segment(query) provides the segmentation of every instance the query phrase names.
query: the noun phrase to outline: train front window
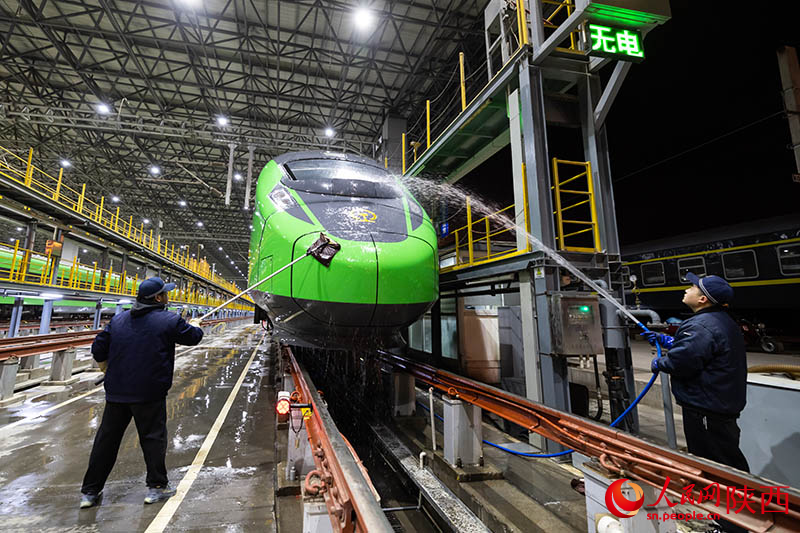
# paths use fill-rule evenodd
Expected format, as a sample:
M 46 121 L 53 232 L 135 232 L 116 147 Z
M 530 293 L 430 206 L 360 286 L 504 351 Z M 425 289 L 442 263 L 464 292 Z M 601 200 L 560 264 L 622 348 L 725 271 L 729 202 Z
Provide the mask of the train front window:
M 648 286 L 661 285 L 665 285 L 665 279 L 664 266 L 662 262 L 656 262 L 654 263 L 646 263 L 641 265 L 642 281 L 643 285 Z
M 800 244 L 794 244 L 792 245 L 778 245 L 777 250 L 780 270 L 783 275 L 788 276 L 795 276 L 800 275 Z
M 725 278 L 730 280 L 756 278 L 758 277 L 758 270 L 755 251 L 751 250 L 741 250 L 743 251 L 730 252 L 722 254 L 722 259 L 724 274 Z
M 386 172 L 381 169 L 355 162 L 330 159 L 309 159 L 290 162 L 284 165 L 287 176 L 280 180 L 284 185 L 293 189 L 312 193 L 365 198 L 398 198 L 403 196 L 402 191 Z
M 701 257 L 692 257 L 690 258 L 682 258 L 677 261 L 679 276 L 682 282 L 687 282 L 686 274 L 690 272 L 698 276 L 702 276 L 706 274 L 705 260 Z

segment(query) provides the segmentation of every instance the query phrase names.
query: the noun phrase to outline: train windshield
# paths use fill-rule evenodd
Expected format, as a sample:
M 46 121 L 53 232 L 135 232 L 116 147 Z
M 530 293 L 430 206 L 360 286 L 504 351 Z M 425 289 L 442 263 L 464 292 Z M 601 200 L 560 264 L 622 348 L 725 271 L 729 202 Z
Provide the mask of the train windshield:
M 286 186 L 293 189 L 312 193 L 365 198 L 399 198 L 404 194 L 399 186 L 383 170 L 367 165 L 354 162 L 329 159 L 309 159 L 290 162 L 284 165 L 287 176 L 280 181 Z

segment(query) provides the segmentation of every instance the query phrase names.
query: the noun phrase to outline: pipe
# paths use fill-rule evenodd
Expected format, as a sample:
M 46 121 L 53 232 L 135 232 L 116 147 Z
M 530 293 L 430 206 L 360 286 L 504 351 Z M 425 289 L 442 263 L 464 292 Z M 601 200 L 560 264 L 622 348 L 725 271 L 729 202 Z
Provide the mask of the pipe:
M 424 469 L 424 465 L 425 459 L 427 456 L 426 452 L 425 451 L 421 451 L 419 455 L 419 465 L 420 469 Z
M 766 365 L 757 365 L 748 367 L 748 373 L 785 373 L 797 375 L 800 375 L 800 365 L 778 364 L 768 364 Z
M 434 407 L 433 393 L 434 389 L 433 387 L 429 387 L 429 407 L 431 428 L 432 446 L 433 453 L 436 451 L 436 438 L 435 434 L 436 430 L 435 428 Z
M 663 325 L 661 319 L 658 313 L 651 309 L 640 309 L 628 308 L 628 312 L 629 312 L 638 318 L 641 317 L 649 318 L 650 320 L 649 324 L 657 326 Z M 623 314 L 621 310 L 617 310 L 618 315 L 622 316 Z

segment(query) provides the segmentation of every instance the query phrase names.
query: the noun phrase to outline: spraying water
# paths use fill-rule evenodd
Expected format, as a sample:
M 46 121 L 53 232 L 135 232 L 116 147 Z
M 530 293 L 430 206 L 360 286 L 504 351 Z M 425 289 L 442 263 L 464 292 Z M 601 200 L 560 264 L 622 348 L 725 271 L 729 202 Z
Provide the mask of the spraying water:
M 576 267 L 551 248 L 545 245 L 536 237 L 526 232 L 504 213 L 500 213 L 493 216 L 505 228 L 515 232 L 520 231 L 525 234 L 534 250 L 540 251 L 556 263 L 570 272 L 622 312 L 644 331 L 649 331 L 634 315 L 613 296 Z M 429 179 L 406 176 L 397 177 L 415 196 L 429 198 L 433 196 L 439 199 L 445 199 L 457 205 L 466 205 L 468 195 L 471 206 L 485 216 L 489 215 L 498 211 L 480 199 L 452 185 L 436 183 Z

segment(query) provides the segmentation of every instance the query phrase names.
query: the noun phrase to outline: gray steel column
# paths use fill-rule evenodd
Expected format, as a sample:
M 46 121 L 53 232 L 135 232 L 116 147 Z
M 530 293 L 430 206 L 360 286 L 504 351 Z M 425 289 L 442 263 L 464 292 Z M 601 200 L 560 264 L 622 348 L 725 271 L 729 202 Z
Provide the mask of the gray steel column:
M 248 145 L 248 165 L 247 172 L 245 193 L 244 202 L 243 206 L 245 210 L 249 210 L 250 195 L 251 189 L 252 178 L 254 157 L 254 153 L 255 147 L 252 145 Z
M 52 313 L 54 304 L 54 300 L 45 300 L 43 304 L 41 318 L 40 323 L 39 334 L 41 335 L 50 333 L 50 325 L 52 317 Z
M 431 310 L 431 351 L 435 361 L 442 357 L 441 309 L 441 300 L 437 299 Z
M 120 276 L 122 272 L 126 272 L 128 264 L 128 255 L 127 253 L 123 253 L 121 262 L 120 271 Z
M 93 320 L 93 329 L 97 330 L 100 326 L 101 315 L 102 311 L 102 301 L 98 301 L 96 305 Z
M 230 205 L 230 199 L 232 186 L 233 174 L 234 156 L 235 144 L 230 142 L 229 147 L 229 153 L 228 172 L 226 189 L 225 198 L 225 205 L 228 206 Z
M 552 353 L 551 332 L 547 292 L 558 288 L 558 269 L 537 268 L 534 272 L 520 277 L 521 287 L 521 311 L 525 310 L 522 320 L 527 395 L 531 398 L 561 411 L 570 412 L 568 377 L 566 358 Z M 555 248 L 555 239 L 550 188 L 551 183 L 546 132 L 542 71 L 525 61 L 519 65 L 519 87 L 521 108 L 524 155 L 529 203 L 528 215 L 532 236 L 549 248 Z M 547 441 L 546 450 L 551 453 L 563 449 L 560 445 Z M 526 343 L 524 338 L 536 336 L 535 352 L 530 340 Z M 541 388 L 536 387 L 536 378 L 540 372 Z M 530 300 L 533 304 L 533 309 L 526 309 Z
M 23 308 L 23 303 L 24 299 L 20 297 L 15 297 L 12 310 L 12 313 L 9 326 L 8 335 L 9 338 L 18 336 L 20 327 Z
M 36 233 L 37 225 L 37 221 L 32 221 L 27 224 L 25 238 L 23 248 L 31 250 L 33 249 L 35 242 Z

